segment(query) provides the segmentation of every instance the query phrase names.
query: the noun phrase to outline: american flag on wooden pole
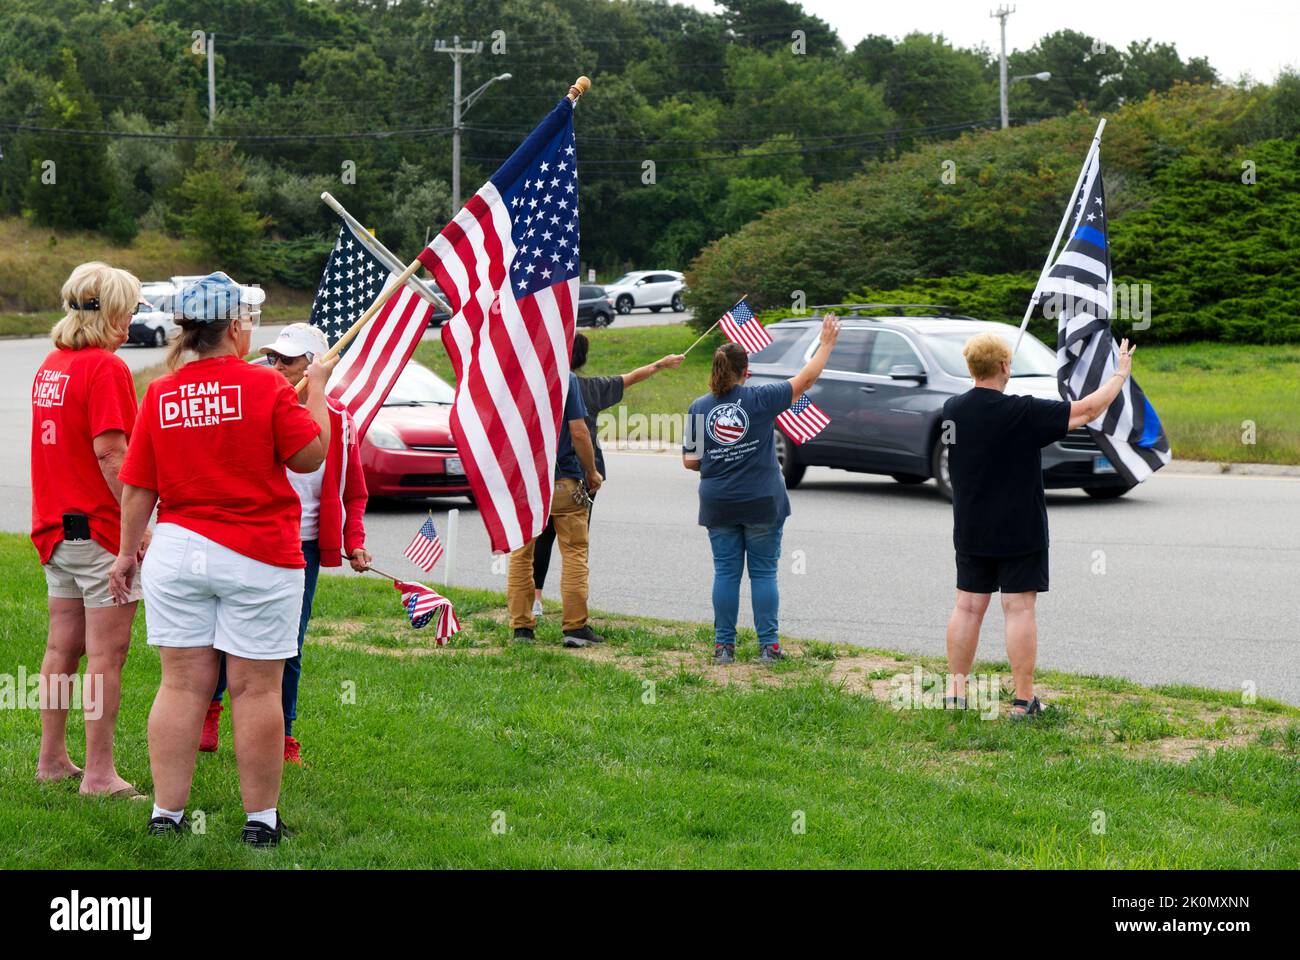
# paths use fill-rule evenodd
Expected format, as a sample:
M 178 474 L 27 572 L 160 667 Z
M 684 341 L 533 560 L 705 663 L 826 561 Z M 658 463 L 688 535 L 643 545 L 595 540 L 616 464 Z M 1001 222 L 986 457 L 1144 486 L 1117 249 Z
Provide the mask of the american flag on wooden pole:
M 344 353 L 332 374 L 327 389 L 328 398 L 351 413 L 361 439 L 426 330 L 435 307 L 426 288 L 408 274 L 398 286 L 400 265 L 344 212 L 338 238 L 328 258 L 312 307 L 310 323 L 324 332 L 332 350 L 325 356 Z
M 750 354 L 757 353 L 773 342 L 766 330 L 758 321 L 746 301 L 742 299 L 719 319 L 719 326 L 728 339 L 740 345 Z
M 541 533 L 549 514 L 560 420 L 565 398 L 576 315 L 579 265 L 578 187 L 573 119 L 574 103 L 591 82 L 583 77 L 418 257 L 448 296 L 452 315 L 440 333 L 456 373 L 456 395 L 450 419 L 454 439 L 495 553 L 513 551 Z
M 403 607 L 413 628 L 420 629 L 426 626 L 431 622 L 435 622 L 434 639 L 438 645 L 444 645 L 447 640 L 461 629 L 450 600 L 428 587 L 420 583 L 395 580 L 394 585 L 401 594 Z
M 777 416 L 776 422 L 787 436 L 798 445 L 812 439 L 830 423 L 830 418 L 804 394 L 788 409 Z

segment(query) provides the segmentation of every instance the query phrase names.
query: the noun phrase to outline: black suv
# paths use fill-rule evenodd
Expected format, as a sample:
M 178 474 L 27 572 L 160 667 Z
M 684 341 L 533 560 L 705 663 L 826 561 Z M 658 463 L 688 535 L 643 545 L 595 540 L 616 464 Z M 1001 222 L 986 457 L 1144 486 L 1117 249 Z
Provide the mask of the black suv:
M 1008 324 L 980 321 L 937 305 L 897 304 L 840 304 L 812 308 L 813 317 L 787 319 L 766 327 L 773 343 L 749 359 L 753 384 L 770 382 L 794 376 L 816 349 L 823 312 L 834 311 L 842 317 L 841 333 L 823 374 L 807 395 L 832 419 L 815 439 L 798 446 L 777 430 L 777 453 L 788 487 L 796 487 L 809 465 L 824 465 L 859 472 L 891 475 L 900 483 L 919 484 L 933 477 L 942 493 L 951 499 L 946 445 L 940 442 L 942 407 L 948 397 L 970 390 L 972 383 L 961 351 L 975 333 L 993 330 L 1013 344 L 1019 329 Z M 1095 498 L 1116 498 L 1131 489 L 1082 427 L 1042 450 L 1045 488 L 1080 488 Z M 1056 354 L 1028 333 L 1014 359 L 1008 392 L 1060 400 L 1056 377 Z
M 607 327 L 613 321 L 615 314 L 615 305 L 603 286 L 583 284 L 579 288 L 579 301 L 576 321 L 579 326 Z

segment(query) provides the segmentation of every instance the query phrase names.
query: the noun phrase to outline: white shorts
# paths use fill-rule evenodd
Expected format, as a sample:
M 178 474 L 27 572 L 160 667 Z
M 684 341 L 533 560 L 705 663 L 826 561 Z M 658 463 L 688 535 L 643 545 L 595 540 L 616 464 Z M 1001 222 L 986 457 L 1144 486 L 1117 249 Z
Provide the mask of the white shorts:
M 143 563 L 141 578 L 149 645 L 167 647 L 212 647 L 224 653 L 255 660 L 284 660 L 298 655 L 297 636 L 304 589 L 304 570 L 274 566 L 247 557 L 174 523 L 158 523 Z

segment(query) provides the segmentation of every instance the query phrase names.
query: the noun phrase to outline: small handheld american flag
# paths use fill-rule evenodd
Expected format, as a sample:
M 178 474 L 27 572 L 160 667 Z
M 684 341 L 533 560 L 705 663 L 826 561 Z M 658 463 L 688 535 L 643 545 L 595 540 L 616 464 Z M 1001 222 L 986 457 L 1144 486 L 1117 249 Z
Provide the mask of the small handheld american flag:
M 777 416 L 776 421 L 786 435 L 798 445 L 812 439 L 830 423 L 830 418 L 805 395 L 799 398 L 791 407 Z
M 461 629 L 451 601 L 423 584 L 412 582 L 394 581 L 394 587 L 401 592 L 403 606 L 413 628 L 418 629 L 425 627 L 431 622 L 435 622 L 435 640 L 439 646 Z
M 430 572 L 445 552 L 430 515 L 422 524 L 406 549 L 404 555 L 415 564 L 426 572 Z
M 748 354 L 757 353 L 773 342 L 766 330 L 756 319 L 746 301 L 742 299 L 719 320 L 719 326 L 728 339 L 742 346 Z

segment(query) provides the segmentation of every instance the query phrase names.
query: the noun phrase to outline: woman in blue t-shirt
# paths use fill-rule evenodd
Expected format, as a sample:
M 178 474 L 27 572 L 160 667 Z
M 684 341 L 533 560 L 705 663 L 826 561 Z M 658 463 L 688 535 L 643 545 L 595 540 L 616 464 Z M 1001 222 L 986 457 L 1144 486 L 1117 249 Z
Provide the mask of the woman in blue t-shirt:
M 757 386 L 744 385 L 748 372 L 748 356 L 742 346 L 729 342 L 715 351 L 708 393 L 693 402 L 688 411 L 683 452 L 683 466 L 701 473 L 699 523 L 708 528 L 714 563 L 713 603 L 715 618 L 715 663 L 733 663 L 741 574 L 748 564 L 755 626 L 760 641 L 760 661 L 771 662 L 781 659 L 777 627 L 779 601 L 777 573 L 783 524 L 791 509 L 774 449 L 775 418 L 800 398 L 818 379 L 839 333 L 839 321 L 829 313 L 823 321 L 819 347 L 801 371 L 789 380 Z

